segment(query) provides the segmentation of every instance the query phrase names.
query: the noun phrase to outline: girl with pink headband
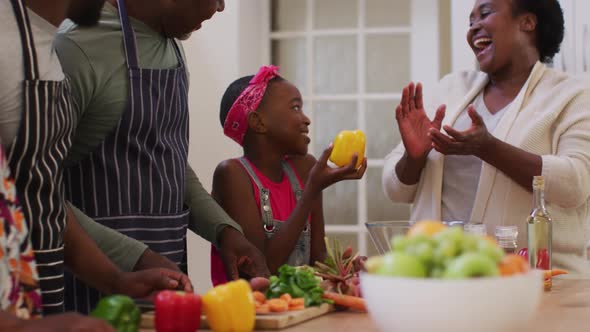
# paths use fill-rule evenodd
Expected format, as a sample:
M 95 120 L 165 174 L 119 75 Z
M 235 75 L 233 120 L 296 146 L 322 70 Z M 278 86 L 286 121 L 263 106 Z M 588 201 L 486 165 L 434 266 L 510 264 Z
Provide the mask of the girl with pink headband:
M 326 165 L 333 145 L 325 149 L 318 161 L 308 153 L 310 119 L 304 114 L 301 94 L 295 86 L 280 76 L 276 66 L 264 66 L 253 76 L 242 77 L 229 85 L 221 101 L 220 120 L 226 135 L 243 147 L 243 157 L 223 161 L 216 168 L 213 181 L 213 197 L 242 228 L 247 238 L 265 254 L 268 267 L 273 274 L 283 263 L 297 266 L 325 260 L 326 254 L 324 239 L 324 224 L 322 206 L 322 190 L 341 180 L 362 178 L 366 169 L 366 158 L 359 168 L 355 169 L 356 157 L 346 167 L 334 168 Z M 225 275 L 221 261 L 214 247 L 212 253 L 212 280 L 214 285 L 225 282 Z

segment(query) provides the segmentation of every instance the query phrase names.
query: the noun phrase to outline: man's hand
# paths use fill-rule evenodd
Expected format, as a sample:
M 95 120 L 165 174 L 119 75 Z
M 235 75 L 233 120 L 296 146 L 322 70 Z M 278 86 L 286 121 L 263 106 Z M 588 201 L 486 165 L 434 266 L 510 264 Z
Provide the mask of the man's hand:
M 270 272 L 267 266 L 264 255 L 239 232 L 233 228 L 228 226 L 223 229 L 220 235 L 220 252 L 227 275 L 228 280 L 235 280 L 239 278 L 239 273 L 241 272 L 249 277 L 264 277 L 266 278 L 270 276 Z
M 137 262 L 133 270 L 134 271 L 139 271 L 148 269 L 159 268 L 163 268 L 179 272 L 182 272 L 177 265 L 173 262 L 167 258 L 155 252 L 148 248 L 144 252 L 140 257 Z
M 188 292 L 193 292 L 193 287 L 188 277 L 184 274 L 180 272 L 162 268 L 155 268 L 133 272 L 121 272 L 116 282 L 117 283 L 113 288 L 113 293 L 126 295 L 135 298 L 146 298 L 150 296 L 155 292 L 162 290 L 174 290 L 178 289 Z

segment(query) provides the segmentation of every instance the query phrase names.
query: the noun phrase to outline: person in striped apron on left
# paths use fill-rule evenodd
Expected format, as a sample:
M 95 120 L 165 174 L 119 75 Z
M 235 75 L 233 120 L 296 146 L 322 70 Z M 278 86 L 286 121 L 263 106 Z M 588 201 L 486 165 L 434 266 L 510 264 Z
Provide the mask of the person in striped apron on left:
M 186 276 L 179 272 L 162 269 L 154 269 L 132 273 L 123 273 L 109 261 L 78 224 L 64 199 L 62 163 L 70 147 L 76 116 L 70 100 L 68 80 L 44 80 L 45 68 L 39 64 L 48 65 L 44 60 L 50 58 L 49 54 L 38 54 L 34 36 L 41 36 L 53 24 L 54 30 L 61 21 L 55 14 L 60 7 L 64 18 L 69 15 L 75 18 L 87 18 L 96 21 L 102 0 L 56 0 L 49 5 L 42 1 L 28 1 L 26 6 L 23 0 L 5 0 L 0 5 L 2 15 L 7 15 L 2 22 L 8 28 L 5 33 L 11 37 L 13 24 L 14 34 L 18 35 L 22 46 L 22 65 L 25 80 L 17 93 L 22 95 L 22 106 L 19 110 L 18 126 L 14 139 L 8 144 L 7 161 L 15 180 L 17 194 L 30 229 L 30 237 L 38 268 L 44 315 L 63 312 L 64 265 L 89 283 L 107 293 L 120 293 L 138 297 L 148 296 L 154 290 L 182 287 L 189 292 L 192 288 Z M 10 61 L 18 60 L 2 58 L 3 66 Z M 11 67 L 20 68 L 21 64 L 17 63 Z M 3 104 L 0 111 L 5 112 Z
M 201 185 L 187 161 L 189 138 L 188 71 L 180 39 L 200 28 L 201 24 L 216 13 L 224 10 L 225 4 L 223 0 L 198 0 L 169 2 L 137 0 L 107 0 L 98 25 L 90 28 L 83 28 L 67 22 L 62 25 L 56 41 L 56 48 L 65 71 L 71 79 L 75 104 L 81 114 L 74 144 L 65 176 L 67 196 L 75 206 L 100 223 L 145 243 L 154 251 L 166 257 L 184 270 L 187 266 L 186 234 L 188 228 L 218 247 L 231 280 L 238 277 L 238 261 L 241 273 L 250 277 L 268 276 L 269 272 L 263 254 L 244 237 L 240 226 L 233 221 Z M 78 280 L 67 276 L 66 309 L 81 312 L 89 312 L 100 297 L 99 293 Z

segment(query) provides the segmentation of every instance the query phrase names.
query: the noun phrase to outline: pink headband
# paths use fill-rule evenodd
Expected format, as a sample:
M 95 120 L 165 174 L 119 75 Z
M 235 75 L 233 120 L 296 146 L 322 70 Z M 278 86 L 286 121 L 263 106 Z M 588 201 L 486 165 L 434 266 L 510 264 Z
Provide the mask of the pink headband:
M 270 65 L 261 67 L 258 72 L 251 80 L 246 88 L 240 95 L 233 104 L 228 113 L 224 125 L 224 134 L 241 145 L 248 127 L 247 121 L 247 117 L 249 113 L 254 111 L 258 108 L 267 88 L 269 81 L 279 75 L 277 66 Z

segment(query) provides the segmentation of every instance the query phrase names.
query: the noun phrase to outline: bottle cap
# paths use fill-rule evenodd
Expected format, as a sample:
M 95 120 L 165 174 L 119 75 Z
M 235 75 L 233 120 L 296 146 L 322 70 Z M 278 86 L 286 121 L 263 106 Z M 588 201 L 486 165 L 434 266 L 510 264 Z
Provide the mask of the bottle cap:
M 533 181 L 533 189 L 539 189 L 544 190 L 545 184 L 544 177 L 542 176 L 534 176 Z

